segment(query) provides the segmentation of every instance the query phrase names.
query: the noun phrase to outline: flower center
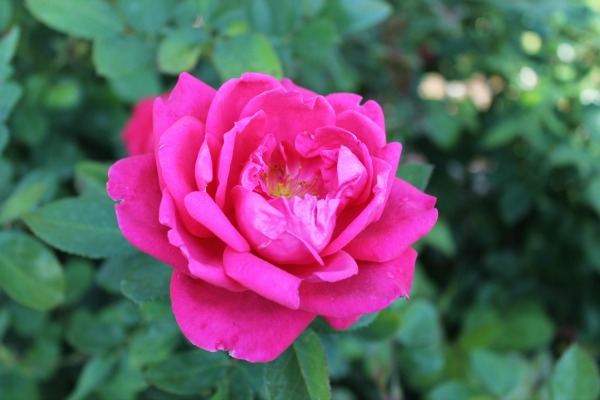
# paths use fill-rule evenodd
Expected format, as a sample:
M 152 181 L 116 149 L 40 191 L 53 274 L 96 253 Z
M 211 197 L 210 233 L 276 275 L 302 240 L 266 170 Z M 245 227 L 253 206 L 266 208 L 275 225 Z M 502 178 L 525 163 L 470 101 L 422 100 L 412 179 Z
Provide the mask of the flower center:
M 269 164 L 266 171 L 260 174 L 261 179 L 265 185 L 270 195 L 274 197 L 283 197 L 290 199 L 295 196 L 303 198 L 307 194 L 313 195 L 319 197 L 318 177 L 313 177 L 309 181 L 301 178 L 302 165 L 298 165 L 298 171 L 294 174 L 290 173 L 289 169 L 280 165 L 275 165 Z

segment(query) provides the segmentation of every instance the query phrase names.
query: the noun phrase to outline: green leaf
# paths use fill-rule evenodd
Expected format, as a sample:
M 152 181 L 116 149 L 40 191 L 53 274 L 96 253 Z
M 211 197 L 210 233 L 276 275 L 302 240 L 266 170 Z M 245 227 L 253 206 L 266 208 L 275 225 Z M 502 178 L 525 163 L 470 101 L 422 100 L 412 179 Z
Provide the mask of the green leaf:
M 243 34 L 217 43 L 215 48 L 213 62 L 220 76 L 223 81 L 239 76 L 244 72 L 261 72 L 266 73 L 278 79 L 283 78 L 283 70 L 279 59 L 275 51 L 267 38 L 261 34 Z
M 335 27 L 330 19 L 318 18 L 301 27 L 303 28 L 294 37 L 294 50 L 300 60 L 320 66 L 325 66 L 329 61 L 332 48 L 339 43 L 340 39 Z
M 74 347 L 80 352 L 88 354 L 100 355 L 104 354 L 118 346 L 123 340 L 125 336 L 123 327 L 117 324 L 101 320 L 93 315 L 88 311 L 84 309 L 80 309 L 72 315 L 67 328 L 66 334 L 66 338 L 70 345 Z
M 325 353 L 317 334 L 311 330 L 307 330 L 280 356 L 266 366 L 265 377 L 266 388 L 270 399 L 288 399 L 292 398 L 313 399 L 331 399 L 331 393 L 327 370 Z
M 109 83 L 116 94 L 125 101 L 132 103 L 136 102 L 144 97 L 155 96 L 160 95 L 163 89 L 160 81 L 160 77 L 154 65 L 148 65 L 143 68 L 131 73 L 131 74 L 109 79 Z
M 600 216 L 600 176 L 597 176 L 591 180 L 585 191 L 585 198 L 594 211 Z
M 0 82 L 0 122 L 1 122 L 7 119 L 15 105 L 21 97 L 22 93 L 21 87 L 17 84 L 13 82 Z
M 391 5 L 381 0 L 334 0 L 332 4 L 333 19 L 338 23 L 340 31 L 344 34 L 357 32 L 375 26 L 384 20 L 391 14 L 392 10 Z
M 29 211 L 36 207 L 39 203 L 53 196 L 56 190 L 57 184 L 57 178 L 54 174 L 38 170 L 34 170 L 25 177 L 22 180 L 11 194 L 0 207 L 0 224 L 17 218 L 24 213 Z
M 94 357 L 87 362 L 80 374 L 75 388 L 72 393 L 68 396 L 67 400 L 80 400 L 84 399 L 107 380 L 113 370 L 116 361 L 114 357 Z
M 161 31 L 172 16 L 175 8 L 176 3 L 172 0 L 119 0 L 117 4 L 118 8 L 122 12 L 126 19 L 127 24 L 131 26 L 135 30 L 151 34 L 155 34 Z
M 516 305 L 504 316 L 502 324 L 502 331 L 498 336 L 494 343 L 494 347 L 501 350 L 516 350 L 523 351 L 539 349 L 549 344 L 554 336 L 554 324 L 538 303 L 524 303 Z
M 426 188 L 428 184 L 434 169 L 434 165 L 419 163 L 406 163 L 399 166 L 397 171 L 396 176 L 404 180 L 417 188 L 422 191 Z
M 61 0 L 26 0 L 26 7 L 38 20 L 59 31 L 67 33 L 77 37 L 88 39 L 111 36 L 122 32 L 123 26 L 118 16 L 111 7 L 109 3 L 103 0 L 87 0 L 83 1 Z
M 14 300 L 26 306 L 39 310 L 50 310 L 64 301 L 64 278 L 61 265 L 52 252 L 36 240 L 22 233 L 5 231 L 0 233 L 0 287 Z
M 172 268 L 154 258 L 140 252 L 127 256 L 110 258 L 102 266 L 97 276 L 98 282 L 105 289 L 116 293 L 120 292 L 136 303 L 141 304 L 147 301 L 163 298 L 168 298 L 169 292 L 170 279 L 172 274 Z
M 8 399 L 19 399 L 36 400 L 40 398 L 38 389 L 36 383 L 29 377 L 25 376 L 25 375 L 13 370 L 5 370 L 0 364 L 0 388 L 2 388 L 2 397 Z
M 507 394 L 516 388 L 519 382 L 520 374 L 522 372 L 519 367 L 518 362 L 514 359 L 481 349 L 475 349 L 470 354 L 470 369 L 473 374 L 490 394 L 496 397 L 501 397 Z
M 453 115 L 449 115 L 446 104 L 442 102 L 429 101 L 425 103 L 427 105 L 426 132 L 430 139 L 441 149 L 447 151 L 453 148 L 459 142 L 461 135 L 461 121 Z
M 400 313 L 390 309 L 385 309 L 378 313 L 377 318 L 370 324 L 366 328 L 359 331 L 359 335 L 369 340 L 382 340 L 387 339 L 393 336 L 399 328 L 401 321 Z
M 167 392 L 180 395 L 193 394 L 198 394 L 198 392 L 214 387 L 218 382 L 222 380 L 229 365 L 228 357 L 222 352 L 211 353 L 201 350 L 193 350 L 188 352 L 175 355 L 165 362 L 151 366 L 145 371 L 144 376 L 149 383 Z
M 190 71 L 196 66 L 204 48 L 205 43 L 209 41 L 210 38 L 206 32 L 198 29 L 188 28 L 173 31 L 160 42 L 158 50 L 158 67 L 161 72 L 175 75 L 185 71 Z
M 402 314 L 400 322 L 400 327 L 397 334 L 397 338 L 406 346 L 424 346 L 432 344 L 439 343 L 443 335 L 439 319 L 438 311 L 435 306 L 431 301 L 424 299 L 417 299 L 409 301 Z
M 20 27 L 16 26 L 12 28 L 0 38 L 0 65 L 4 64 L 8 64 L 15 54 L 20 35 Z
M 63 251 L 81 256 L 93 258 L 103 258 L 108 256 L 125 254 L 131 252 L 132 248 L 121 234 L 117 224 L 113 205 L 107 202 L 96 201 L 86 198 L 65 198 L 46 205 L 33 212 L 28 213 L 23 216 L 23 220 L 36 235 L 51 245 Z
M 105 198 L 112 203 L 106 192 L 106 183 L 108 179 L 108 170 L 112 163 L 107 163 L 92 161 L 81 161 L 75 167 L 75 186 L 78 192 L 83 196 L 87 196 L 98 199 Z
M 131 337 L 129 348 L 129 362 L 132 366 L 137 367 L 163 362 L 170 358 L 173 351 L 179 342 L 181 336 L 179 328 L 175 322 L 170 320 L 161 320 L 153 323 L 139 331 Z
M 583 400 L 592 400 L 597 399 L 600 393 L 600 377 L 596 361 L 576 344 L 573 344 L 564 352 L 556 364 L 549 382 L 551 396 L 553 400 L 568 400 L 572 399 Z
M 456 253 L 456 245 L 450 228 L 447 222 L 444 218 L 439 218 L 432 230 L 422 239 L 422 242 L 427 244 L 448 257 L 453 257 Z
M 126 36 L 128 37 L 108 38 L 101 38 L 94 41 L 92 59 L 97 73 L 105 77 L 112 78 L 119 78 L 133 74 L 137 71 L 152 63 L 153 50 L 151 45 L 140 37 L 134 36 Z
M 449 381 L 443 383 L 436 386 L 430 391 L 427 393 L 426 400 L 473 400 L 473 391 L 466 383 L 458 381 Z
M 94 274 L 94 266 L 90 261 L 83 259 L 74 259 L 65 265 L 66 298 L 65 303 L 68 304 L 73 304 L 77 302 L 89 288 L 93 282 Z

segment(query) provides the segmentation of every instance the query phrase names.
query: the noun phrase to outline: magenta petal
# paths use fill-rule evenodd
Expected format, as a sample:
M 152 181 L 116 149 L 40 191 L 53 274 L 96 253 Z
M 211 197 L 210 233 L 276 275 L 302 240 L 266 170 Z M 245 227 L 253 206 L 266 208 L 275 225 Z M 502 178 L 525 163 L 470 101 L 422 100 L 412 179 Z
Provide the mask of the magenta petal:
M 128 153 L 131 156 L 140 155 L 154 152 L 153 120 L 152 118 L 154 98 L 145 98 L 138 102 L 133 109 L 131 116 L 124 128 L 122 136 Z
M 168 99 L 167 104 L 170 109 L 176 114 L 181 117 L 186 116 L 192 116 L 202 122 L 206 122 L 208 111 L 216 93 L 214 89 L 191 75 L 183 71 L 180 75 L 177 83 L 173 89 Z
M 244 238 L 240 234 L 210 196 L 205 192 L 196 191 L 189 194 L 185 197 L 185 202 L 186 208 L 190 215 L 227 244 L 236 250 L 242 252 L 250 251 L 250 247 Z
M 359 261 L 359 272 L 356 276 L 334 283 L 313 283 L 304 281 L 300 287 L 300 309 L 323 316 L 337 318 L 346 318 L 377 311 L 386 307 L 399 297 L 408 296 L 413 279 L 414 269 L 417 253 L 410 247 L 402 255 L 385 263 L 365 262 Z
M 332 318 L 326 317 L 324 318 L 332 327 L 333 328 L 337 330 L 343 330 L 348 328 L 354 324 L 356 322 L 363 316 L 361 315 L 351 316 L 353 317 L 343 318 Z
M 378 103 L 372 100 L 370 100 L 361 105 L 360 104 L 362 97 L 358 95 L 350 93 L 336 93 L 326 96 L 327 101 L 332 105 L 337 115 L 349 110 L 357 111 L 366 116 L 379 126 L 382 131 L 385 132 L 385 123 L 383 111 Z
M 311 132 L 322 126 L 335 125 L 336 120 L 334 111 L 324 98 L 319 96 L 305 100 L 299 92 L 288 92 L 281 88 L 262 93 L 252 99 L 242 111 L 241 117 L 251 116 L 262 110 L 267 116 L 266 132 L 271 133 L 280 141 L 286 141 L 290 143 L 294 143 L 296 136 L 304 132 Z
M 343 249 L 356 259 L 380 262 L 388 261 L 400 255 L 410 246 L 430 231 L 436 222 L 438 214 L 435 208 L 435 198 L 423 193 L 417 189 L 400 179 L 396 178 L 388 201 L 380 220 L 370 225 Z
M 317 268 L 306 280 L 310 282 L 335 282 L 343 280 L 355 275 L 358 273 L 358 266 L 355 260 L 349 254 L 344 251 L 339 251 L 336 253 L 323 259 L 325 265 L 321 266 L 317 266 Z
M 238 252 L 228 247 L 225 250 L 223 260 L 225 270 L 228 276 L 234 279 L 249 289 L 256 293 L 289 309 L 298 309 L 300 301 L 298 291 L 301 281 L 299 278 L 248 252 Z
M 360 140 L 367 145 L 370 151 L 374 151 L 385 146 L 386 144 L 386 136 L 385 131 L 374 122 L 366 116 L 356 111 L 349 110 L 337 115 L 337 120 L 336 125 L 353 133 Z
M 266 362 L 271 361 L 281 354 L 302 332 L 314 318 L 313 314 L 280 306 L 250 291 L 237 293 L 215 287 L 181 273 L 174 273 L 171 282 L 171 298 L 174 315 L 183 333 L 194 345 L 209 351 L 227 350 L 232 357 L 254 362 Z
M 108 175 L 107 191 L 113 200 L 121 200 L 115 207 L 120 229 L 129 242 L 142 251 L 182 271 L 187 271 L 187 261 L 178 249 L 169 243 L 167 237 L 168 228 L 159 223 L 159 208 L 161 200 L 161 194 L 158 182 L 154 154 L 147 154 L 118 160 L 109 170 Z
M 265 130 L 266 118 L 264 112 L 260 111 L 254 115 L 236 122 L 233 128 L 223 136 L 223 144 L 219 158 L 218 177 L 219 182 L 215 197 L 215 201 L 224 211 L 228 212 L 231 207 L 231 201 L 229 198 L 232 188 L 240 183 L 241 173 L 252 152 L 255 151 L 263 140 L 265 135 Z
M 235 122 L 241 119 L 240 115 L 243 109 L 252 98 L 266 91 L 281 87 L 279 81 L 265 74 L 251 73 L 245 73 L 238 79 L 232 79 L 224 83 L 219 89 L 210 107 L 206 122 L 206 131 L 221 141 L 224 134 L 233 128 Z
M 226 275 L 223 265 L 223 253 L 226 245 L 216 237 L 208 238 L 199 238 L 190 234 L 182 225 L 179 221 L 179 216 L 176 210 L 174 202 L 168 191 L 164 190 L 163 197 L 160 206 L 160 222 L 167 227 L 171 228 L 168 232 L 168 237 L 170 244 L 180 249 L 181 253 L 187 258 L 189 274 L 196 278 L 201 279 L 211 284 L 233 291 L 243 291 L 247 289 Z
M 291 80 L 289 78 L 285 78 L 281 80 L 281 85 L 287 90 L 291 92 L 300 92 L 302 95 L 304 100 L 305 100 L 318 96 L 318 94 L 312 91 L 297 85 Z
M 206 189 L 197 187 L 195 169 L 199 151 L 204 138 L 203 124 L 197 119 L 190 117 L 184 117 L 179 120 L 166 131 L 160 138 L 157 153 L 157 159 L 165 186 L 173 197 L 184 224 L 193 234 L 203 237 L 211 236 L 207 229 L 190 216 L 186 209 L 184 199 L 190 192 Z
M 392 167 L 384 161 L 374 158 L 373 161 L 374 173 L 376 177 L 376 184 L 373 190 L 373 195 L 368 204 L 363 208 L 356 207 L 352 208 L 348 207 L 344 211 L 338 218 L 336 229 L 333 235 L 333 239 L 320 255 L 324 256 L 331 255 L 343 248 L 349 243 L 372 222 L 378 218 L 383 211 L 386 197 L 391 189 L 388 185 L 390 171 Z

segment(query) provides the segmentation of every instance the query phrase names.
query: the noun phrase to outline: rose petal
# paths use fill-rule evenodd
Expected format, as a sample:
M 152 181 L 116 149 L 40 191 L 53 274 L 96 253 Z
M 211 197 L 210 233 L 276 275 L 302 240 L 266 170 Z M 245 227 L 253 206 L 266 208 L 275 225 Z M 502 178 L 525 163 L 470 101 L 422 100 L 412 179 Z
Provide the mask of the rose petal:
M 326 96 L 327 101 L 331 104 L 337 114 L 340 114 L 348 110 L 355 110 L 371 119 L 385 134 L 385 123 L 383 111 L 378 103 L 372 100 L 370 100 L 361 105 L 360 104 L 362 97 L 358 95 L 350 93 L 336 93 Z M 385 143 L 385 135 L 384 137 L 384 145 Z
M 186 72 L 182 72 L 179 76 L 178 82 L 173 89 L 167 101 L 167 107 L 180 117 L 187 116 L 191 116 L 202 122 L 206 122 L 208 111 L 216 94 L 216 90 Z
M 324 98 L 320 96 L 305 100 L 299 92 L 288 92 L 283 88 L 278 88 L 261 94 L 251 99 L 241 113 L 241 119 L 255 114 L 261 110 L 266 114 L 267 118 L 266 132 L 271 133 L 280 141 L 294 142 L 297 135 L 305 131 L 310 132 L 322 126 L 334 125 L 336 120 L 334 111 Z
M 123 140 L 125 144 L 127 152 L 130 156 L 145 154 L 154 152 L 153 121 L 152 117 L 154 98 L 145 98 L 138 102 L 133 109 L 130 117 L 123 130 Z
M 218 175 L 219 181 L 215 197 L 216 203 L 227 213 L 231 207 L 231 201 L 228 196 L 231 192 L 233 186 L 240 184 L 241 172 L 251 153 L 254 152 L 263 140 L 265 135 L 266 116 L 261 110 L 254 115 L 241 120 L 235 123 L 233 128 L 224 135 L 223 140 L 223 144 L 219 159 Z
M 250 247 L 246 241 L 231 223 L 231 222 L 210 196 L 205 192 L 196 191 L 189 194 L 185 197 L 185 202 L 186 208 L 190 215 L 201 224 L 208 229 L 227 244 L 236 250 L 242 252 L 250 251 Z
M 205 237 L 211 237 L 210 231 L 196 220 L 190 216 L 186 208 L 184 199 L 191 192 L 205 189 L 205 187 L 200 188 L 196 187 L 195 166 L 201 144 L 204 138 L 204 128 L 202 123 L 193 117 L 183 117 L 173 125 L 160 137 L 157 153 L 158 164 L 165 186 L 173 197 L 176 206 L 181 216 L 182 221 L 187 229 L 196 236 Z
M 355 275 L 358 273 L 358 266 L 355 260 L 349 254 L 344 251 L 339 251 L 336 253 L 323 259 L 324 263 L 323 267 L 317 266 L 316 270 L 305 280 L 309 282 L 335 282 L 343 280 Z
M 359 314 L 359 315 L 354 316 L 346 318 L 332 318 L 326 317 L 324 318 L 332 327 L 333 328 L 337 330 L 343 330 L 348 328 L 354 324 L 356 322 L 363 316 Z
M 108 176 L 107 191 L 113 200 L 122 200 L 115 206 L 119 227 L 124 235 L 132 245 L 143 251 L 181 271 L 187 271 L 187 261 L 178 249 L 169 243 L 167 237 L 168 228 L 160 224 L 158 218 L 161 194 L 158 182 L 155 161 L 153 153 L 119 160 L 109 169 Z
M 223 84 L 219 89 L 210 107 L 206 122 L 206 130 L 209 135 L 213 135 L 221 142 L 224 134 L 233 128 L 235 122 L 241 119 L 240 115 L 243 109 L 252 98 L 266 91 L 281 87 L 279 81 L 265 74 L 253 73 L 243 73 L 240 79 L 232 79 Z
M 415 263 L 417 252 L 410 248 L 397 258 L 384 263 L 377 263 L 365 261 L 359 261 L 359 272 L 356 276 L 337 282 L 312 283 L 304 281 L 300 287 L 300 309 L 323 316 L 335 318 L 347 318 L 362 314 L 378 311 L 386 307 L 399 297 L 408 296 L 412 283 Z
M 217 238 L 199 238 L 190 234 L 182 225 L 173 200 L 169 193 L 165 189 L 160 206 L 160 212 L 159 217 L 162 224 L 170 228 L 168 232 L 168 238 L 171 245 L 179 248 L 181 252 L 187 259 L 189 273 L 194 277 L 201 279 L 211 284 L 233 291 L 243 291 L 247 289 L 226 275 L 223 265 L 223 253 L 225 248 L 225 244 Z
M 372 152 L 379 148 L 383 148 L 386 144 L 386 138 L 385 131 L 374 122 L 366 116 L 357 111 L 349 110 L 337 115 L 337 120 L 336 125 L 351 132 L 356 135 L 359 140 L 366 144 L 370 151 Z
M 390 197 L 380 220 L 369 225 L 343 249 L 356 259 L 380 262 L 384 262 L 395 258 L 401 254 L 410 246 L 430 231 L 436 222 L 438 214 L 434 206 L 436 201 L 434 197 L 427 195 L 400 179 L 395 178 Z
M 318 96 L 318 94 L 312 91 L 297 85 L 291 80 L 289 78 L 285 78 L 281 80 L 281 84 L 287 91 L 294 92 L 300 92 L 302 95 L 304 100 L 307 100 L 312 98 Z
M 290 309 L 298 309 L 300 301 L 298 293 L 298 289 L 301 283 L 301 279 L 248 252 L 238 252 L 228 246 L 224 251 L 223 263 L 227 275 L 234 279 L 249 289 L 265 298 L 275 302 Z
M 279 355 L 292 343 L 314 318 L 314 314 L 286 308 L 270 301 L 252 292 L 233 293 L 191 278 L 184 274 L 174 272 L 171 283 L 171 298 L 174 315 L 184 335 L 195 345 L 209 351 L 228 350 L 231 356 L 253 362 L 270 362 Z
M 388 187 L 388 183 L 391 166 L 385 162 L 375 158 L 373 160 L 374 173 L 376 177 L 376 182 L 373 192 L 373 196 L 367 205 L 363 207 L 347 207 L 337 219 L 337 225 L 333 235 L 333 239 L 329 244 L 321 253 L 322 256 L 331 255 L 343 248 L 351 241 L 382 213 L 387 195 L 391 188 Z

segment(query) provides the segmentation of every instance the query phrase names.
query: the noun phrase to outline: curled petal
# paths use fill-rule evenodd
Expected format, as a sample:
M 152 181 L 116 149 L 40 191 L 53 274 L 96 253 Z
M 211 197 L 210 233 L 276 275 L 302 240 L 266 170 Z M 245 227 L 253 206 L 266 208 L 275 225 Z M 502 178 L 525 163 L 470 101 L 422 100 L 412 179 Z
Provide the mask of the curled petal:
M 216 94 L 216 90 L 186 72 L 182 72 L 179 76 L 178 82 L 173 89 L 167 101 L 167 105 L 171 111 L 180 117 L 187 116 L 191 116 L 204 123 L 206 121 L 209 108 Z
M 186 209 L 192 217 L 222 240 L 228 245 L 240 252 L 245 252 L 250 251 L 250 247 L 246 241 L 232 224 L 227 217 L 210 196 L 205 192 L 196 191 L 189 194 L 185 197 L 185 201 Z
M 240 186 L 236 186 L 232 192 L 235 209 L 236 219 L 242 234 L 256 252 L 268 260 L 277 264 L 308 264 L 316 261 L 322 264 L 322 260 L 314 249 L 304 241 L 287 230 L 287 221 L 285 215 L 279 210 L 275 208 L 260 195 L 256 192 L 252 192 Z
M 350 93 L 334 93 L 325 97 L 333 107 L 337 115 L 346 111 L 351 110 L 356 111 L 366 116 L 371 120 L 385 133 L 385 126 L 384 115 L 380 105 L 377 102 L 370 100 L 361 105 L 360 104 L 362 97 L 358 95 Z M 384 145 L 385 143 L 385 135 L 384 137 Z
M 196 220 L 190 216 L 185 206 L 184 198 L 191 192 L 199 190 L 205 190 L 205 187 L 197 188 L 194 172 L 198 155 L 204 136 L 203 124 L 195 118 L 185 117 L 179 120 L 164 133 L 159 140 L 157 155 L 158 164 L 165 186 L 173 197 L 184 224 L 193 234 L 203 237 L 207 237 L 211 235 L 209 231 Z
M 241 119 L 240 115 L 243 109 L 251 99 L 264 92 L 281 87 L 279 81 L 265 74 L 253 73 L 245 73 L 238 79 L 232 79 L 228 81 L 219 88 L 209 110 L 206 122 L 206 131 L 211 135 L 222 141 L 224 134 L 233 128 L 235 122 Z
M 358 266 L 356 262 L 349 254 L 344 251 L 339 251 L 336 253 L 323 259 L 325 265 L 317 267 L 306 280 L 309 282 L 335 282 L 343 280 L 355 275 L 358 273 Z
M 174 273 L 171 282 L 171 296 L 174 315 L 183 333 L 194 345 L 209 351 L 227 350 L 234 357 L 252 362 L 270 362 L 283 352 L 300 334 L 314 318 L 314 314 L 298 310 L 291 310 L 268 300 L 250 291 L 235 293 L 216 287 L 181 273 Z
M 399 257 L 384 263 L 366 262 L 359 262 L 359 273 L 352 277 L 335 283 L 313 283 L 304 281 L 300 287 L 300 309 L 326 317 L 337 318 L 347 318 L 362 314 L 378 311 L 386 307 L 399 297 L 408 296 L 412 284 L 416 257 L 417 253 L 410 247 Z
M 367 227 L 343 249 L 357 259 L 380 262 L 384 262 L 395 258 L 401 254 L 410 246 L 430 231 L 436 222 L 438 214 L 435 208 L 435 198 L 423 193 L 401 179 L 395 178 L 390 196 L 381 218 Z
M 353 110 L 349 110 L 337 115 L 337 120 L 336 125 L 355 134 L 360 141 L 366 144 L 370 151 L 374 151 L 385 146 L 386 144 L 386 139 L 385 130 L 383 130 L 374 122 L 365 115 Z
M 160 224 L 158 217 L 161 198 L 161 194 L 158 182 L 155 161 L 153 153 L 144 155 L 126 158 L 118 161 L 109 169 L 108 176 L 107 191 L 113 200 L 121 200 L 115 206 L 119 227 L 130 243 L 142 251 L 181 271 L 187 271 L 187 261 L 178 249 L 170 244 L 167 237 L 168 228 Z
M 159 217 L 162 225 L 171 228 L 168 232 L 168 239 L 170 244 L 179 250 L 187 259 L 187 269 L 190 275 L 203 280 L 213 285 L 233 291 L 243 291 L 247 289 L 227 276 L 225 273 L 223 265 L 223 253 L 225 248 L 225 244 L 217 238 L 199 238 L 190 234 L 179 220 L 180 218 L 175 207 L 174 201 L 166 189 L 161 200 Z
M 298 309 L 300 302 L 298 292 L 301 280 L 297 277 L 248 252 L 238 252 L 228 246 L 225 250 L 223 261 L 226 273 L 244 286 L 256 293 L 289 309 Z
M 142 100 L 133 108 L 131 117 L 128 121 L 123 130 L 123 140 L 125 144 L 127 152 L 130 156 L 140 155 L 154 152 L 153 120 L 152 115 L 154 98 L 146 98 Z

